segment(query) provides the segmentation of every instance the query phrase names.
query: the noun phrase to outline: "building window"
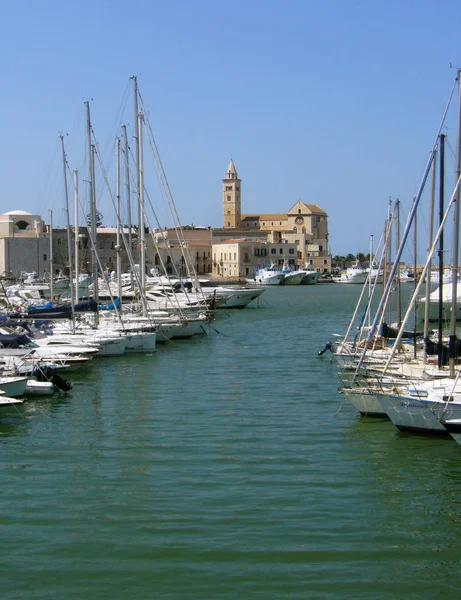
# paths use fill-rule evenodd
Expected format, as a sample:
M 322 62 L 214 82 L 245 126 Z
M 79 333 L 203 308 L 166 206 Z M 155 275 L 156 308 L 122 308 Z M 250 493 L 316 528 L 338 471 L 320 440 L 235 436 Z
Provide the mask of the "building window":
M 57 240 L 57 245 L 61 245 L 62 243 L 62 238 L 58 237 Z
M 320 222 L 321 218 L 317 216 L 316 219 L 315 217 L 316 222 Z
M 280 254 L 283 254 L 283 248 L 280 248 L 279 251 Z
M 328 261 L 326 260 L 328 259 L 324 259 L 324 264 L 326 265 Z
M 232 190 L 232 186 L 226 186 L 225 189 L 226 191 L 230 191 Z
M 299 245 L 299 240 L 295 240 L 295 244 Z
M 297 227 L 294 227 L 293 230 L 294 233 L 297 233 Z
M 289 254 L 294 254 L 294 249 L 290 248 L 289 250 Z
M 245 262 L 248 262 L 249 260 L 249 256 L 247 252 L 246 254 L 245 252 L 244 257 Z
M 99 242 L 99 249 L 103 249 L 104 247 L 104 242 L 105 241 L 101 240 Z
M 114 241 L 111 241 L 111 246 L 110 244 L 111 249 L 114 249 L 115 245 L 114 246 Z
M 299 207 L 298 211 L 298 214 L 301 214 L 301 209 Z
M 234 260 L 236 260 L 236 254 L 234 251 Z
M 271 248 L 271 254 L 276 254 L 276 249 L 275 248 Z
M 227 201 L 231 201 L 231 196 L 229 195 L 227 195 Z
M 43 260 L 46 261 L 47 261 L 47 254 L 43 254 Z
M 305 234 L 306 232 L 306 228 L 304 227 L 302 227 L 302 233 Z
M 260 250 L 257 248 L 255 248 L 254 254 L 255 256 L 259 256 L 260 254 Z
M 227 260 L 227 253 L 224 253 L 224 260 Z
M 227 226 L 230 227 L 231 223 L 229 222 L 228 221 Z
M 323 250 L 323 246 L 321 245 L 319 245 L 319 252 L 322 252 Z
M 20 220 L 15 223 L 17 229 L 22 230 L 24 230 L 28 228 L 30 224 L 23 220 Z
M 228 209 L 227 214 L 230 215 L 231 213 L 230 209 L 229 211 Z

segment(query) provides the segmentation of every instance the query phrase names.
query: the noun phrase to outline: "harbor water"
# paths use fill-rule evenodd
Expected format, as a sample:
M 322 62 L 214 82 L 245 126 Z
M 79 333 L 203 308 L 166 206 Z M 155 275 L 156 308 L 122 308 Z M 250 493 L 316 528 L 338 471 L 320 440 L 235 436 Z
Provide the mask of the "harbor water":
M 75 386 L 69 394 L 28 402 L 23 420 L 13 419 L 0 424 L 1 462 L 0 520 L 2 533 L 1 596 L 4 600 L 84 598 L 101 599 L 234 599 L 459 598 L 461 526 L 461 447 L 453 441 L 399 433 L 388 420 L 362 419 L 338 392 L 337 368 L 327 354 L 317 356 L 335 332 L 343 334 L 360 292 L 360 286 L 320 285 L 267 288 L 260 307 L 220 312 L 206 335 L 159 346 L 154 354 L 95 359 L 83 370 L 69 375 Z

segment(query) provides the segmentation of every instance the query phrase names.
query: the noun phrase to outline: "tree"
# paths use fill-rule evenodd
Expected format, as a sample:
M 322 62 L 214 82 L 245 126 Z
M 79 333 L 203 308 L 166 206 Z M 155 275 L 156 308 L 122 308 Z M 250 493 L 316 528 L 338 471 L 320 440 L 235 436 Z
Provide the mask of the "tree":
M 103 226 L 103 214 L 100 212 L 96 210 L 95 214 L 96 226 L 98 228 Z M 90 213 L 88 214 L 87 215 L 87 225 L 91 227 L 91 213 Z

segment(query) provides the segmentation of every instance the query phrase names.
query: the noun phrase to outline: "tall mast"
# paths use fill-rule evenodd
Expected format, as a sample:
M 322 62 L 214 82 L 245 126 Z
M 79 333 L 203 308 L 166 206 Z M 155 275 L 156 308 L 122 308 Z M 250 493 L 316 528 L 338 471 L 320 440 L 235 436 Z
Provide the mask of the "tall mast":
M 452 289 L 452 308 L 450 328 L 450 377 L 455 378 L 456 335 L 457 304 L 458 270 L 459 233 L 460 215 L 460 206 L 461 194 L 458 186 L 454 211 L 454 228 L 453 251 Z M 461 77 L 461 69 L 458 68 L 457 78 L 458 84 L 458 118 L 457 141 L 456 172 L 456 180 L 458 180 L 461 170 Z
M 140 293 L 144 295 L 145 285 L 145 238 L 144 215 L 144 185 L 143 162 L 143 152 L 142 133 L 143 117 L 142 113 L 139 113 L 137 122 L 138 124 L 138 148 L 139 152 L 138 157 L 138 174 L 139 196 L 139 224 L 140 258 L 140 282 L 141 288 Z
M 132 252 L 132 230 L 131 207 L 131 197 L 130 180 L 129 157 L 129 151 L 128 140 L 127 136 L 126 125 L 122 125 L 122 127 L 124 138 L 125 171 L 125 179 L 126 201 L 128 225 L 128 239 L 129 251 Z M 134 289 L 133 282 L 133 273 L 131 273 L 131 288 Z
M 417 245 L 418 223 L 418 211 L 416 211 L 414 218 L 414 273 L 416 273 L 417 267 Z M 414 308 L 414 325 L 413 334 L 414 332 L 413 341 L 414 357 L 416 360 L 417 351 L 416 340 L 417 320 L 416 305 Z M 415 276 L 413 282 L 414 288 L 414 292 L 417 286 L 416 277 Z
M 98 266 L 96 256 L 96 221 L 95 198 L 94 171 L 94 148 L 92 144 L 91 124 L 89 102 L 85 101 L 87 116 L 87 141 L 88 163 L 88 203 L 91 235 L 92 259 L 93 287 L 94 286 L 93 296 L 95 301 L 98 302 Z
M 64 143 L 64 136 L 60 135 L 62 152 L 63 170 L 64 191 L 65 201 L 66 219 L 67 239 L 68 262 L 71 304 L 73 328 L 75 332 L 75 308 L 73 288 L 73 279 L 72 256 L 71 235 L 70 226 L 69 203 L 67 181 L 67 170 L 66 168 L 67 164 Z
M 54 273 L 53 272 L 54 268 L 53 259 L 53 233 L 52 212 L 51 208 L 49 211 L 50 219 L 49 241 L 50 265 L 50 292 L 51 300 L 53 301 L 54 292 L 53 283 L 53 277 Z
M 74 186 L 74 225 L 75 229 L 74 244 L 74 251 L 75 291 L 75 302 L 78 303 L 79 301 L 79 236 L 79 229 L 78 206 L 79 202 L 78 195 L 78 170 L 73 170 Z
M 428 242 L 427 253 L 429 253 L 432 243 L 434 223 L 434 212 L 436 188 L 437 166 L 436 155 L 432 165 L 430 207 L 428 233 Z M 431 269 L 429 268 L 426 275 L 425 309 L 424 314 L 424 337 L 425 343 L 428 338 L 429 332 L 429 320 L 430 296 L 431 274 Z M 426 364 L 427 360 L 426 343 L 424 346 L 423 363 Z M 413 274 L 416 280 L 416 270 Z
M 402 315 L 401 292 L 401 288 L 400 267 L 397 272 L 397 276 L 396 280 L 397 286 L 397 328 L 400 328 L 401 324 Z M 396 241 L 396 254 L 400 245 L 400 201 L 401 200 L 397 199 L 395 205 L 395 223 L 396 235 L 395 233 Z
M 438 311 L 438 369 L 442 367 L 443 320 L 443 289 L 444 285 L 443 278 L 443 267 L 444 259 L 443 255 L 444 251 L 444 231 L 442 228 L 439 241 L 439 288 Z M 440 147 L 439 158 L 440 162 L 439 185 L 439 224 L 441 224 L 444 216 L 444 163 L 445 165 L 444 154 L 445 136 L 443 133 L 440 137 Z
M 117 136 L 116 141 L 116 194 L 117 226 L 116 249 L 117 254 L 116 256 L 117 284 L 118 290 L 117 294 L 120 302 L 122 297 L 121 270 L 121 215 L 120 208 L 121 210 L 120 193 L 120 155 L 121 153 L 120 140 Z
M 96 211 L 95 181 L 95 146 L 91 144 L 91 148 L 92 184 L 92 224 L 91 224 L 93 244 L 92 246 L 93 250 L 93 267 L 94 289 L 94 299 L 97 303 L 99 300 L 99 290 L 98 267 L 97 244 L 97 234 Z
M 134 122 L 133 130 L 134 128 L 133 134 L 135 142 L 135 147 L 136 175 L 136 192 L 138 200 L 138 246 L 139 250 L 138 261 L 141 269 L 142 256 L 141 258 L 142 251 L 141 238 L 141 221 L 143 218 L 141 215 L 141 177 L 139 163 L 140 148 L 139 129 L 138 93 L 137 77 L 133 75 L 133 90 Z

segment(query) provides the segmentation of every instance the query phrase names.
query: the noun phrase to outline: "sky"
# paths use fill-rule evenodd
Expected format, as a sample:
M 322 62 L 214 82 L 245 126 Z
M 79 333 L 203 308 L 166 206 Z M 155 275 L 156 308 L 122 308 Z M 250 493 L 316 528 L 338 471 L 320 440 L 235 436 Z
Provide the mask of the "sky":
M 98 0 L 76 2 L 19 0 L 2 4 L 1 69 L 3 76 L 0 111 L 3 116 L 0 156 L 2 179 L 1 212 L 19 209 L 41 215 L 47 223 L 52 209 L 54 226 L 65 225 L 66 220 L 60 139 L 63 134 L 69 170 L 79 169 L 80 196 L 85 203 L 87 159 L 84 100 L 89 102 L 97 145 L 114 188 L 115 140 L 124 122 L 131 136 L 134 118 L 130 77 L 136 74 L 147 114 L 182 224 L 222 227 L 222 181 L 231 157 L 242 180 L 242 213 L 286 213 L 299 199 L 308 204 L 318 204 L 329 216 L 330 249 L 333 255 L 369 251 L 369 236 L 380 239 L 390 199 L 400 199 L 404 215 L 418 189 L 461 61 L 461 12 L 455 0 L 437 1 L 239 0 L 223 3 L 208 0 L 159 2 L 140 0 L 129 2 Z M 162 227 L 172 225 L 163 203 L 147 139 L 144 146 L 146 188 Z M 443 130 L 447 135 L 447 172 L 452 175 L 455 169 L 456 133 L 456 94 Z M 106 226 L 116 223 L 112 200 L 98 172 L 97 203 Z M 422 212 L 419 229 L 422 237 L 427 219 Z

